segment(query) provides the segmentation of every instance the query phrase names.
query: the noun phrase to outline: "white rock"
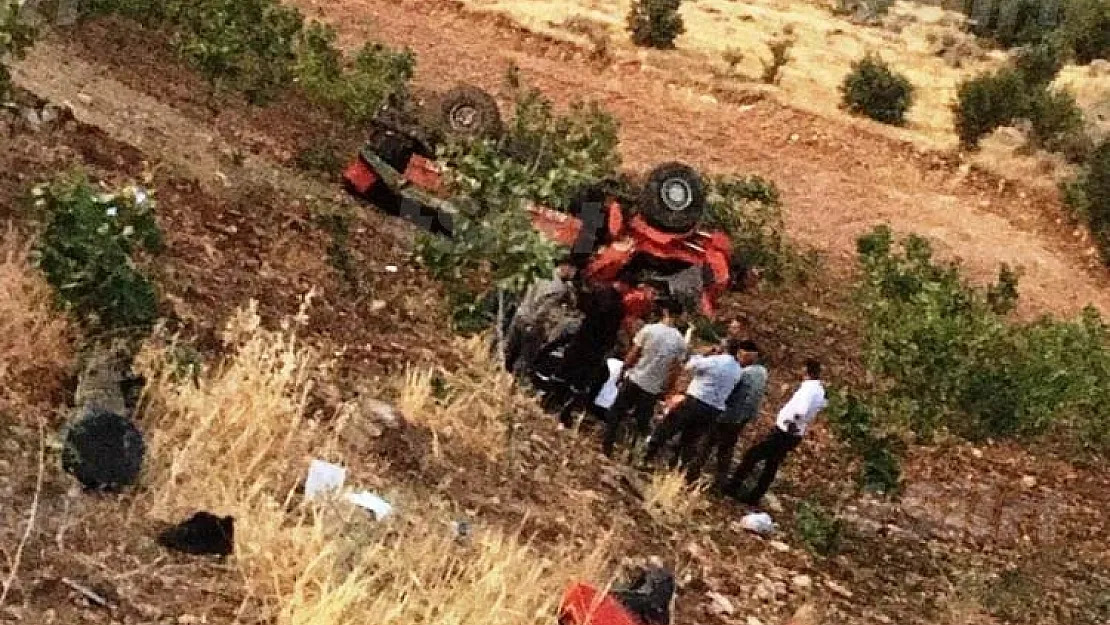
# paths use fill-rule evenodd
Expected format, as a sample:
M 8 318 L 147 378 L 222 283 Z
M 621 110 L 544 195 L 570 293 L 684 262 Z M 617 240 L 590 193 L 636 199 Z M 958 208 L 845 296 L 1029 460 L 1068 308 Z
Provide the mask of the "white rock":
M 718 615 L 731 615 L 735 613 L 735 608 L 729 598 L 719 593 L 713 592 L 709 592 L 706 596 L 711 600 L 712 604 L 710 607 L 711 612 Z
M 793 577 L 792 582 L 793 587 L 800 591 L 805 591 L 811 589 L 813 585 L 813 581 L 811 577 L 803 574 L 800 574 Z
M 749 616 L 746 620 L 746 625 L 763 625 L 761 620 L 753 616 Z
M 764 496 L 764 504 L 769 511 L 775 513 L 782 513 L 784 509 L 779 499 L 773 494 L 769 493 Z
M 1029 489 L 1033 488 L 1037 485 L 1037 481 L 1035 476 L 1027 475 L 1022 477 L 1021 483 L 1024 488 Z
M 769 541 L 769 546 L 773 549 L 781 553 L 785 553 L 790 551 L 790 547 L 786 544 L 780 541 Z
M 825 580 L 825 586 L 835 593 L 847 599 L 851 599 L 854 596 L 852 592 L 843 586 L 831 580 Z

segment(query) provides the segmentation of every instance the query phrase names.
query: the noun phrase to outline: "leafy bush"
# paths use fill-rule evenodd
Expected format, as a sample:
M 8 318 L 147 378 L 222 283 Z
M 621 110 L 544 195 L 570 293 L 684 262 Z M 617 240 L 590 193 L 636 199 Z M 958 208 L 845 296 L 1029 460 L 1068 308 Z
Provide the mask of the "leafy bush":
M 112 330 L 150 327 L 157 315 L 157 300 L 153 284 L 136 265 L 134 255 L 140 251 L 155 252 L 162 248 L 162 236 L 154 217 L 154 204 L 148 193 L 139 187 L 128 187 L 113 193 L 104 193 L 92 185 L 82 173 L 33 188 L 34 205 L 43 215 L 45 227 L 34 251 L 34 259 L 62 300 L 82 321 L 99 330 Z
M 1026 115 L 1031 122 L 1030 139 L 1034 146 L 1050 151 L 1063 153 L 1074 161 L 1083 161 L 1087 151 L 1083 112 L 1072 95 L 1068 91 L 1048 89 L 1033 90 L 1029 95 Z
M 838 438 L 846 443 L 862 460 L 857 482 L 860 488 L 867 491 L 891 494 L 900 491 L 901 469 L 901 455 L 906 450 L 895 433 L 883 431 L 883 426 L 874 414 L 880 410 L 897 410 L 896 406 L 887 405 L 881 397 L 876 396 L 863 399 L 851 393 L 845 396 L 835 393 L 830 397 L 829 422 Z
M 1078 62 L 1085 64 L 1097 59 L 1110 59 L 1110 4 L 1104 0 L 1068 0 L 1064 3 L 1062 24 L 1060 30 L 1063 39 L 1069 44 L 1075 55 Z
M 845 106 L 855 113 L 862 113 L 875 120 L 889 124 L 902 124 L 906 113 L 913 104 L 914 88 L 906 77 L 893 71 L 880 57 L 869 54 L 862 59 L 854 63 L 851 71 L 846 77 L 840 88 Z
M 725 231 L 732 241 L 734 260 L 747 267 L 758 269 L 772 282 L 782 282 L 793 274 L 804 273 L 805 261 L 790 244 L 786 236 L 779 189 L 773 183 L 758 176 L 741 177 L 721 176 L 707 180 L 707 207 L 701 222 L 705 227 Z
M 36 33 L 34 28 L 24 22 L 21 18 L 21 0 L 0 0 L 0 100 L 6 99 L 9 95 L 10 85 L 10 76 L 6 63 L 13 58 L 21 58 L 27 49 L 32 43 Z
M 811 552 L 826 557 L 836 555 L 839 550 L 843 536 L 843 523 L 816 501 L 810 500 L 804 500 L 799 503 L 794 519 L 795 529 L 802 541 Z
M 865 359 L 869 369 L 883 380 L 881 394 L 900 408 L 882 413 L 888 418 L 905 420 L 885 425 L 906 427 L 926 438 L 941 426 L 973 440 L 991 436 L 1030 436 L 1057 429 L 1083 444 L 1102 449 L 1110 440 L 1106 432 L 1108 414 L 1097 405 L 1110 399 L 1110 329 L 1092 308 L 1076 321 L 1058 321 L 1046 318 L 1029 325 L 1012 324 L 1004 317 L 1016 297 L 1016 273 L 1004 268 L 999 283 L 983 290 L 967 285 L 957 265 L 935 263 L 927 240 L 911 235 L 896 246 L 890 228 L 882 227 L 859 239 L 859 253 L 866 275 L 857 295 L 865 326 Z
M 1110 5 L 1102 0 L 999 0 L 964 0 L 964 10 L 972 19 L 972 31 L 977 35 L 991 38 L 1006 47 L 1034 44 L 1056 37 L 1074 54 L 1080 63 L 1088 63 L 1094 59 L 1110 57 Z
M 956 129 L 962 143 L 968 147 L 975 147 L 982 137 L 1024 115 L 1027 109 L 1027 92 L 1028 86 L 1021 73 L 1013 68 L 1003 68 L 994 72 L 986 73 L 964 82 L 959 86 L 955 114 Z
M 1048 85 L 1054 80 L 1066 62 L 1066 53 L 1059 39 L 1052 38 L 1039 43 L 1021 48 L 1014 56 L 1014 67 L 1029 85 Z
M 310 97 L 356 124 L 366 121 L 387 101 L 404 95 L 406 85 L 412 75 L 414 58 L 409 51 L 395 52 L 379 44 L 368 43 L 348 62 L 335 45 L 336 34 L 330 27 L 314 22 L 307 25 L 299 11 L 276 0 L 167 0 L 161 3 L 142 0 L 92 0 L 85 6 L 88 14 L 119 14 L 148 26 L 168 30 L 170 45 L 214 84 L 239 90 L 255 103 L 267 101 L 297 81 Z
M 1082 195 L 1082 200 L 1086 217 L 1092 236 L 1100 248 L 1104 261 L 1110 266 L 1110 139 L 1102 143 L 1093 153 L 1087 164 L 1086 170 L 1077 189 Z
M 627 26 L 634 44 L 638 46 L 662 49 L 671 49 L 675 48 L 674 42 L 685 30 L 684 22 L 678 11 L 681 5 L 681 0 L 633 0 L 627 19 Z
M 348 66 L 335 46 L 336 34 L 332 28 L 313 21 L 304 31 L 299 40 L 295 70 L 298 82 L 311 98 L 341 115 L 351 124 L 361 124 L 371 119 L 384 104 L 398 100 L 405 95 L 415 67 L 415 58 L 409 50 L 397 52 L 374 42 L 366 43 Z

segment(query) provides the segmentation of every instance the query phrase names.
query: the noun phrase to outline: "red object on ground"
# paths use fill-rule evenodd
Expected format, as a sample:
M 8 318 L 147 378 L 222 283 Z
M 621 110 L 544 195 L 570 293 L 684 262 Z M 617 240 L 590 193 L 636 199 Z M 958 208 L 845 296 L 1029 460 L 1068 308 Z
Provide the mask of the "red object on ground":
M 360 158 L 356 158 L 348 166 L 345 170 L 343 176 L 353 189 L 359 193 L 365 194 L 379 179 L 377 175 L 366 162 Z
M 559 622 L 563 625 L 644 625 L 642 621 L 634 616 L 618 601 L 610 595 L 584 583 L 575 583 L 565 592 L 559 611 Z

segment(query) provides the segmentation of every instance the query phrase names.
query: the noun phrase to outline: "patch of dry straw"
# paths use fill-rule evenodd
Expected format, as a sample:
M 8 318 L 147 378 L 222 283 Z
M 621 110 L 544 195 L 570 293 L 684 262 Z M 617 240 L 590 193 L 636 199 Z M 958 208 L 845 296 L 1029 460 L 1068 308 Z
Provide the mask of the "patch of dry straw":
M 550 623 L 562 589 L 571 578 L 596 579 L 608 557 L 606 543 L 584 552 L 558 547 L 541 552 L 516 536 L 493 530 L 477 532 L 464 543 L 455 537 L 449 522 L 424 502 L 393 501 L 399 512 L 379 523 L 337 501 L 308 505 L 292 492 L 313 456 L 351 464 L 363 459 L 344 458 L 336 437 L 355 413 L 345 411 L 327 428 L 304 418 L 306 398 L 313 379 L 328 372 L 310 348 L 297 341 L 295 321 L 276 331 L 264 329 L 253 305 L 232 317 L 225 335 L 231 353 L 220 365 L 202 370 L 196 379 L 176 375 L 170 346 L 151 347 L 142 353 L 138 363 L 149 380 L 143 418 L 151 443 L 145 502 L 153 515 L 173 521 L 200 509 L 236 516 L 234 560 L 243 578 L 243 610 L 253 620 L 289 625 L 352 625 L 370 620 L 379 625 L 451 624 L 520 625 Z M 409 409 L 428 403 L 430 383 L 415 378 L 410 385 Z M 455 391 L 468 398 L 478 393 L 472 389 Z
M 705 494 L 707 487 L 702 483 L 687 484 L 685 471 L 663 471 L 653 474 L 651 481 L 644 487 L 644 508 L 655 518 L 669 522 L 677 522 L 687 519 L 706 503 Z
M 73 362 L 73 334 L 69 322 L 56 308 L 53 292 L 43 276 L 28 261 L 31 244 L 9 225 L 0 236 L 0 404 L 15 405 L 35 404 L 48 399 L 69 372 Z
M 494 356 L 487 338 L 478 336 L 456 341 L 455 347 L 464 355 L 462 367 L 454 370 L 430 367 L 410 367 L 398 381 L 397 406 L 408 421 L 428 429 L 433 434 L 433 454 L 441 456 L 442 442 L 449 441 L 452 446 L 462 446 L 496 460 L 505 451 L 513 417 L 536 409 L 534 400 L 522 391 Z

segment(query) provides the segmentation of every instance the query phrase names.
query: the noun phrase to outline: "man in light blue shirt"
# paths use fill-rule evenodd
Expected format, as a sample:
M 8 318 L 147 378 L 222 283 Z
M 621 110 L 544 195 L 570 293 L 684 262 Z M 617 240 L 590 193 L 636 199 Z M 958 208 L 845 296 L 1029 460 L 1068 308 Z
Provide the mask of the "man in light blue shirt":
M 741 367 L 737 359 L 741 343 L 731 339 L 727 345 L 725 354 L 691 357 L 684 368 L 694 374 L 682 403 L 669 413 L 653 434 L 647 450 L 646 461 L 653 461 L 664 444 L 676 435 L 680 435 L 679 452 L 672 465 L 680 461 L 686 466 L 688 480 L 692 482 L 700 475 L 703 454 L 699 453 L 702 442 L 726 407 L 726 402 L 741 376 Z

